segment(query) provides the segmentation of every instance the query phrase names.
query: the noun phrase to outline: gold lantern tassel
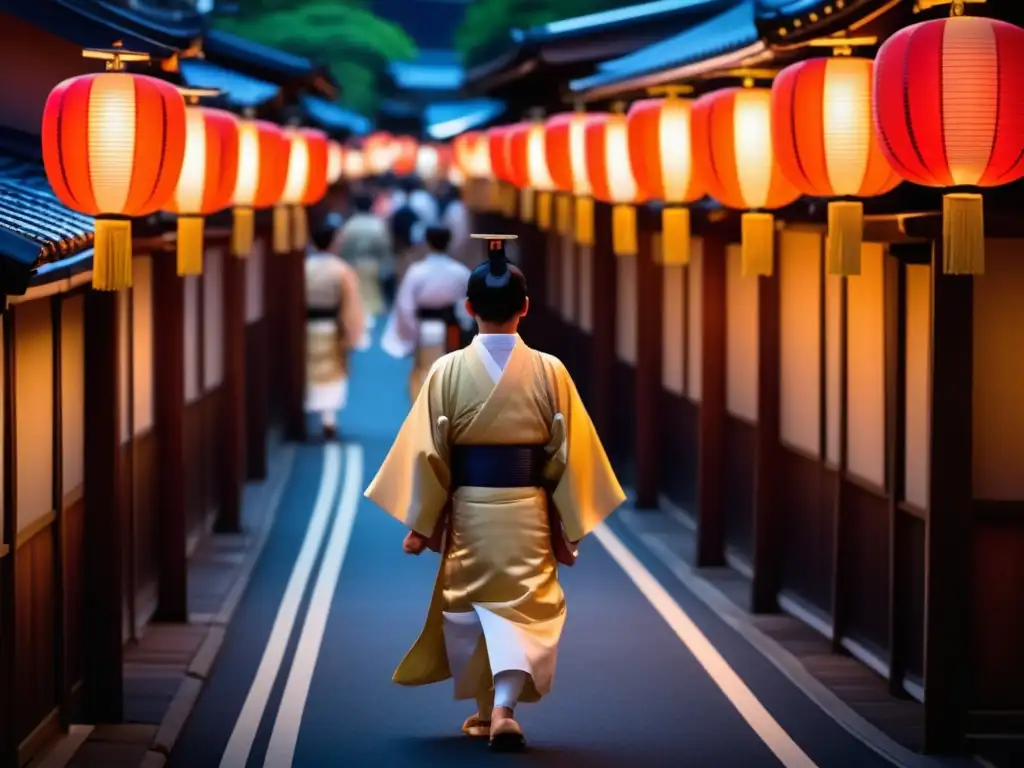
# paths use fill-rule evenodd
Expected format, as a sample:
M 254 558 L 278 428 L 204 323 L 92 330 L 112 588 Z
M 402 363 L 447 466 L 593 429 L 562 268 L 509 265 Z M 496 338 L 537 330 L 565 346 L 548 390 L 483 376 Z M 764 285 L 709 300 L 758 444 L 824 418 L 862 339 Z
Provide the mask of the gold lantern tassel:
M 292 244 L 294 250 L 304 252 L 306 249 L 309 241 L 308 224 L 308 216 L 306 208 L 300 205 L 292 207 Z
M 98 217 L 95 221 L 93 269 L 93 286 L 96 290 L 113 291 L 131 287 L 132 283 L 132 240 L 130 219 Z
M 743 276 L 752 276 L 756 275 L 769 276 L 773 273 L 774 248 L 774 220 L 772 214 L 766 213 L 743 213 L 741 220 L 741 272 Z
M 861 249 L 863 237 L 863 206 L 862 202 L 834 201 L 828 204 L 828 271 L 829 275 L 852 276 L 861 274 Z
M 241 258 L 248 257 L 252 251 L 254 240 L 254 211 L 250 208 L 234 208 L 233 213 L 232 246 L 232 251 L 235 256 Z
M 624 204 L 618 204 L 613 207 L 613 250 L 616 256 L 636 256 L 638 249 L 637 234 L 636 211 L 632 205 Z
M 572 216 L 571 199 L 568 195 L 562 194 L 558 194 L 555 199 L 556 215 L 556 228 L 559 235 L 567 235 L 570 233 Z
M 198 275 L 202 273 L 203 266 L 204 234 L 204 221 L 203 217 L 180 215 L 177 222 L 177 274 L 181 276 Z
M 290 252 L 291 248 L 290 225 L 290 212 L 287 206 L 281 205 L 276 205 L 273 210 L 273 242 L 274 252 L 278 254 L 284 254 Z
M 488 209 L 493 211 L 502 212 L 503 208 L 503 198 L 501 182 L 497 180 L 490 180 L 488 183 Z
M 690 262 L 691 232 L 690 212 L 688 208 L 682 207 L 665 207 L 662 213 L 662 263 L 666 265 L 684 265 Z
M 577 243 L 584 246 L 594 246 L 594 204 L 592 198 L 586 196 L 576 197 L 575 212 L 575 233 Z
M 519 192 L 520 217 L 523 222 L 533 222 L 535 219 L 535 195 L 533 190 L 529 188 L 521 188 Z
M 985 245 L 982 196 L 978 194 L 964 193 L 947 194 L 943 199 L 943 271 L 947 274 L 960 274 L 979 275 L 984 274 L 985 262 Z
M 536 215 L 538 228 L 543 231 L 550 231 L 552 222 L 552 196 L 550 192 L 546 191 L 537 192 L 536 201 Z

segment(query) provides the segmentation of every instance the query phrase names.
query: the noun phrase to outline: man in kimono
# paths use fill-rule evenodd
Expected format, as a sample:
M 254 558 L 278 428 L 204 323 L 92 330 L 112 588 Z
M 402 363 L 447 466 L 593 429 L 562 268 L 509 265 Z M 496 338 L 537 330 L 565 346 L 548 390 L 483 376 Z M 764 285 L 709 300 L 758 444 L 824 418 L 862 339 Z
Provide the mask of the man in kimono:
M 383 304 L 380 281 L 382 269 L 386 272 L 389 264 L 393 257 L 389 233 L 385 221 L 372 213 L 373 200 L 369 194 L 358 192 L 352 198 L 353 212 L 341 230 L 340 239 L 340 256 L 357 271 L 363 305 L 367 313 L 367 326 L 373 327 L 375 317 L 383 312 Z
M 307 315 L 307 379 L 306 412 L 319 414 L 325 440 L 337 435 L 337 412 L 345 406 L 347 396 L 349 351 L 361 345 L 365 331 L 365 313 L 359 293 L 358 278 L 354 270 L 332 251 L 336 244 L 340 218 L 336 214 L 329 216 L 312 234 L 312 249 L 305 261 L 305 276 Z
M 412 227 L 423 229 L 428 251 L 424 257 L 410 266 L 403 279 L 381 340 L 381 347 L 389 355 L 400 359 L 414 354 L 414 363 L 410 378 L 410 398 L 414 400 L 431 365 L 445 353 L 462 346 L 462 335 L 474 322 L 465 310 L 465 299 L 470 270 L 447 254 L 451 233 L 445 228 L 433 226 L 423 228 L 422 223 Z M 415 241 L 419 237 L 414 233 L 411 239 Z
M 536 702 L 551 689 L 559 640 L 565 619 L 565 603 L 556 563 L 573 564 L 577 543 L 603 521 L 625 498 L 589 417 L 563 364 L 552 356 L 532 350 L 517 335 L 517 324 L 529 307 L 525 277 L 506 261 L 502 240 L 490 240 L 489 260 L 474 270 L 468 284 L 466 308 L 476 318 L 480 333 L 469 347 L 447 355 L 434 364 L 383 465 L 365 495 L 410 529 L 402 548 L 415 556 L 427 548 L 444 553 L 422 634 L 396 670 L 393 681 L 403 685 L 422 685 L 453 678 L 456 699 L 475 699 L 478 711 L 462 725 L 468 735 L 486 737 L 497 751 L 522 750 L 526 740 L 513 715 L 518 702 Z

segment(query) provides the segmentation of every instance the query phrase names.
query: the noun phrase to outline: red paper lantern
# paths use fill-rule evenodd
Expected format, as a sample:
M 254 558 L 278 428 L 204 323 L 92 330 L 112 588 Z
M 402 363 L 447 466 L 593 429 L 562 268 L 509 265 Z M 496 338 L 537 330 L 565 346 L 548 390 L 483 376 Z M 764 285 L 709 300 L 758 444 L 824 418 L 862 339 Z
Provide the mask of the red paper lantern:
M 393 138 L 391 133 L 380 131 L 371 134 L 364 139 L 363 148 L 366 166 L 370 174 L 378 175 L 385 173 L 391 169 L 393 158 L 393 150 L 392 146 Z
M 613 204 L 613 250 L 617 255 L 628 256 L 637 255 L 636 211 L 633 206 L 642 200 L 629 160 L 627 115 L 616 113 L 592 115 L 585 128 L 585 139 L 587 163 L 587 174 L 595 199 Z
M 328 169 L 328 140 L 326 134 L 319 130 L 308 128 L 300 128 L 299 132 L 306 140 L 308 159 L 309 164 L 305 191 L 302 197 L 302 206 L 311 206 L 320 202 L 326 194 L 328 183 L 327 175 Z
M 529 187 L 529 163 L 528 142 L 531 124 L 526 122 L 521 122 L 511 125 L 508 136 L 508 144 L 510 181 L 517 187 L 521 189 Z
M 57 197 L 69 208 L 96 218 L 93 276 L 93 286 L 100 290 L 115 290 L 131 286 L 131 217 L 145 216 L 162 209 L 174 192 L 185 156 L 186 110 L 183 98 L 175 87 L 159 79 L 117 71 L 73 77 L 55 86 L 45 103 L 41 129 L 42 152 L 46 175 Z
M 327 150 L 327 170 L 326 174 L 328 186 L 332 186 L 339 182 L 342 176 L 344 168 L 344 149 L 341 143 L 333 139 L 328 141 Z
M 232 250 L 235 255 L 246 256 L 251 252 L 254 238 L 254 210 L 266 209 L 276 204 L 282 195 L 287 176 L 290 145 L 281 128 L 274 123 L 256 120 L 241 120 L 238 127 L 239 139 L 239 159 L 237 179 L 233 195 L 233 231 Z
M 239 169 L 239 126 L 237 118 L 222 110 L 194 106 L 187 109 L 185 154 L 181 172 L 175 189 L 165 209 L 178 216 L 177 231 L 177 266 L 179 275 L 201 274 L 203 264 L 204 238 L 204 217 L 230 206 L 234 193 Z
M 576 241 L 583 245 L 593 245 L 593 202 L 587 168 L 586 143 L 586 126 L 591 116 L 583 112 L 571 112 L 553 116 L 547 121 L 545 143 L 548 168 L 556 190 L 576 195 L 575 217 Z M 560 232 L 566 232 L 564 219 L 568 216 L 568 211 L 561 208 L 568 205 L 559 201 L 560 209 L 557 218 Z
M 410 136 L 399 136 L 392 141 L 392 169 L 396 174 L 403 176 L 415 173 L 418 150 L 418 142 Z
M 760 212 L 743 214 L 742 222 L 743 273 L 771 275 L 774 252 L 774 218 L 763 211 L 782 207 L 797 199 L 800 193 L 784 176 L 775 157 L 772 137 L 771 90 L 760 88 L 727 88 L 699 98 L 694 102 L 693 117 L 695 166 L 710 195 L 724 205 L 734 209 Z
M 875 60 L 875 98 L 874 121 L 884 153 L 897 173 L 908 181 L 931 187 L 987 187 L 1007 184 L 1024 176 L 1024 93 L 1019 86 L 1024 76 L 1024 30 L 1011 24 L 981 17 L 956 16 L 912 25 L 897 32 L 881 46 Z M 950 194 L 944 198 L 944 269 L 951 273 L 981 273 L 984 267 L 984 239 L 981 196 L 977 194 Z
M 662 214 L 662 256 L 665 263 L 684 264 L 689 263 L 690 249 L 690 223 L 689 210 L 680 205 L 695 201 L 704 196 L 705 190 L 695 165 L 693 154 L 693 136 L 692 101 L 671 96 L 664 99 L 646 99 L 634 103 L 628 113 L 627 120 L 630 164 L 640 192 L 644 197 L 661 200 L 666 204 Z
M 512 182 L 512 177 L 510 145 L 510 137 L 512 126 L 501 126 L 488 130 L 487 135 L 490 162 L 494 177 L 499 181 Z
M 783 174 L 803 194 L 820 197 L 870 197 L 886 193 L 900 183 L 900 178 L 892 169 L 881 149 L 873 125 L 873 61 L 865 58 L 837 57 L 803 61 L 787 67 L 775 79 L 772 89 L 772 126 L 775 155 Z M 829 225 L 828 254 L 829 273 L 845 275 L 859 274 L 863 227 L 863 203 L 848 200 L 830 202 L 828 210 Z

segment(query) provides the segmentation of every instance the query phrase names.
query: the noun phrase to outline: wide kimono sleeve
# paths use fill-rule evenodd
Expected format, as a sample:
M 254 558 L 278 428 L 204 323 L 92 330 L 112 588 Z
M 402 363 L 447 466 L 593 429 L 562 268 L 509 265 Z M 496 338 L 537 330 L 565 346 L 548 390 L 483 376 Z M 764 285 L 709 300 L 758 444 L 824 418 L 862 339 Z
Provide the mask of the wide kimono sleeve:
M 441 358 L 431 369 L 384 462 L 366 491 L 365 496 L 407 527 L 427 537 L 432 536 L 449 499 L 450 476 L 446 429 L 447 421 L 443 413 L 443 402 L 445 371 L 445 358 Z
M 558 361 L 553 367 L 553 380 L 556 414 L 552 430 L 551 458 L 545 473 L 555 483 L 552 499 L 558 512 L 566 538 L 572 542 L 577 542 L 591 532 L 627 498 L 615 475 L 593 423 L 583 404 L 574 383 L 562 364 Z

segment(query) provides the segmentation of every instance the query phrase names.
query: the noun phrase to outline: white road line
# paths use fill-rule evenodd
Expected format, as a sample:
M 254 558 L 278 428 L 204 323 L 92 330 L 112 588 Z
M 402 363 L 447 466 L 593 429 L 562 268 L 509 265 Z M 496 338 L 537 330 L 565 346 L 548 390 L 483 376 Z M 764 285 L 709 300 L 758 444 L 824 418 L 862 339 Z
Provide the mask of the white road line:
M 245 765 L 249 757 L 258 728 L 266 709 L 272 687 L 280 671 L 289 639 L 293 631 L 301 603 L 326 532 L 333 508 L 333 502 L 341 477 L 341 447 L 334 444 L 326 446 L 320 485 L 305 537 L 295 562 L 258 668 L 221 760 L 219 768 L 237 768 Z
M 263 768 L 291 768 L 303 715 L 335 592 L 343 565 L 363 488 L 363 452 L 360 446 L 350 445 L 346 447 L 345 476 L 331 533 L 325 551 L 281 702 L 274 725 Z
M 815 764 L 782 728 L 679 605 L 657 580 L 614 533 L 605 525 L 601 525 L 593 532 L 597 539 L 676 634 L 747 723 L 786 768 L 816 768 Z

